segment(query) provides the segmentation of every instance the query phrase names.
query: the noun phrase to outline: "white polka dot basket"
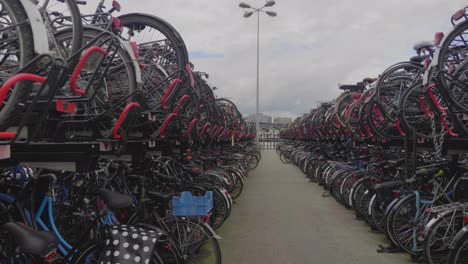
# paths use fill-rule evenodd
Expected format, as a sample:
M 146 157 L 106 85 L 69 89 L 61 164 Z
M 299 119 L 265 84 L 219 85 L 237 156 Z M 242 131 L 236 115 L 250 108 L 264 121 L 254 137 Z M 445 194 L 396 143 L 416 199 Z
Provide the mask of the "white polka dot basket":
M 113 226 L 107 226 L 104 232 L 105 241 L 99 258 L 101 264 L 113 263 L 151 263 L 154 247 L 158 239 L 161 234 L 153 230 L 144 228 L 125 225 L 117 225 Z

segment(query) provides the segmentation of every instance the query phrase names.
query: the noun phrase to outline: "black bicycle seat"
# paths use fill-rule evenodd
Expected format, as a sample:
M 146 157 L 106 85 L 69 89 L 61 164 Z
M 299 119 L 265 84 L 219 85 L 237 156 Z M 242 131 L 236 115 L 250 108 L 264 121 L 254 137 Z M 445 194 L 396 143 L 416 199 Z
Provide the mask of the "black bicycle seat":
M 153 192 L 149 192 L 147 195 L 151 198 L 155 200 L 155 201 L 166 202 L 170 201 L 175 194 L 176 193 L 169 193 Z
M 363 79 L 363 82 L 370 83 L 372 83 L 376 81 L 377 79 L 378 78 L 367 77 Z
M 396 167 L 401 165 L 404 164 L 405 160 L 404 158 L 400 158 L 402 159 L 390 160 L 388 162 L 389 164 Z
M 134 204 L 134 200 L 131 196 L 114 192 L 110 190 L 102 188 L 98 191 L 99 196 L 104 202 L 109 209 L 114 210 L 118 209 L 122 209 L 130 207 Z
M 417 63 L 421 63 L 428 57 L 426 56 L 414 56 L 410 58 L 410 61 L 413 62 Z
M 131 174 L 132 175 L 127 175 L 127 178 L 133 180 L 134 180 L 141 183 L 145 183 L 147 177 L 143 175 L 139 175 Z
M 2 228 L 8 232 L 15 240 L 18 245 L 21 252 L 30 254 L 38 256 L 44 256 L 57 248 L 59 242 L 56 236 L 51 232 L 41 231 L 35 230 L 23 224 L 10 222 L 3 225 Z
M 440 171 L 440 169 L 436 167 L 434 168 L 430 168 L 420 169 L 416 171 L 415 176 L 418 177 L 431 177 Z
M 433 42 L 427 41 L 419 41 L 421 42 L 417 42 L 413 47 L 414 50 L 417 51 L 424 49 L 426 49 L 433 46 L 434 44 Z

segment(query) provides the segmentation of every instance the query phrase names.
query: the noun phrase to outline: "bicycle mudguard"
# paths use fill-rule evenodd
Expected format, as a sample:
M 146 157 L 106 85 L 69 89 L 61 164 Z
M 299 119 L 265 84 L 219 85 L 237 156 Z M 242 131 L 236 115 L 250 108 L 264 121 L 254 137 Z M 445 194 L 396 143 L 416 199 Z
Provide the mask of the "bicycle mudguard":
M 387 217 L 390 212 L 395 205 L 400 201 L 400 199 L 404 198 L 406 196 L 402 196 L 404 197 L 396 198 L 386 207 L 384 214 L 385 217 Z
M 216 233 L 211 227 L 210 225 L 209 225 L 205 222 L 203 222 L 204 226 L 210 231 L 213 237 L 214 238 L 218 240 L 220 240 L 223 238 L 217 234 Z
M 50 47 L 49 43 L 48 34 L 45 24 L 39 11 L 36 5 L 30 0 L 19 0 L 24 9 L 30 22 L 30 25 L 32 30 L 34 46 L 34 51 L 39 54 L 48 53 L 50 52 L 49 47 Z
M 127 52 L 130 55 L 132 63 L 134 67 L 134 70 L 136 75 L 136 79 L 137 83 L 142 83 L 142 75 L 140 66 L 138 62 L 138 60 L 134 51 L 130 43 L 130 42 L 124 40 L 120 38 L 118 38 L 119 41 L 123 47 Z
M 464 235 L 468 233 L 468 226 L 466 226 L 463 228 L 456 234 L 449 247 L 450 249 L 454 249 L 456 246 L 464 236 Z
M 377 194 L 374 194 L 371 199 L 369 203 L 368 211 L 368 215 L 371 216 L 372 214 L 372 206 L 371 206 L 375 201 L 377 198 Z
M 426 236 L 431 229 L 432 227 L 442 215 L 438 214 L 440 215 L 435 216 L 437 217 L 432 217 L 431 219 L 426 225 L 423 232 L 424 232 L 424 236 L 426 237 Z M 443 214 L 445 214 L 444 212 Z

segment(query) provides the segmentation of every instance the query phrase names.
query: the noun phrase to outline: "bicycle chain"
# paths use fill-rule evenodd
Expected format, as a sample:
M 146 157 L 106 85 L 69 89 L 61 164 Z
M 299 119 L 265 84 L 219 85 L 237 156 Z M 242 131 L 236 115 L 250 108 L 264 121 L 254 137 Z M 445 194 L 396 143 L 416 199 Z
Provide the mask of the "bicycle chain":
M 445 136 L 447 132 L 444 126 L 441 126 L 440 135 L 438 138 L 437 133 L 436 123 L 435 119 L 434 114 L 432 114 L 431 117 L 431 127 L 433 139 L 433 143 L 435 148 L 435 158 L 438 159 L 442 157 L 443 145 L 445 140 Z

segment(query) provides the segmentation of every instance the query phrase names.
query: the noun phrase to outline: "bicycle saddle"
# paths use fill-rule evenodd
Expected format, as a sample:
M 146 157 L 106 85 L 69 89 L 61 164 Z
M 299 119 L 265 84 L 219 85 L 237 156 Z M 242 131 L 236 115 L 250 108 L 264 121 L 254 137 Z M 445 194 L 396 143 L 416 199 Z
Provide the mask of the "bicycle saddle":
M 131 196 L 114 192 L 110 190 L 102 188 L 98 192 L 99 197 L 103 200 L 107 207 L 112 210 L 121 209 L 127 208 L 132 206 L 134 204 L 134 200 Z
M 410 58 L 410 60 L 411 62 L 420 63 L 424 61 L 427 57 L 428 56 L 414 56 Z
M 416 177 L 431 177 L 433 176 L 441 170 L 437 167 L 433 168 L 428 168 L 417 170 L 415 174 Z
M 363 79 L 363 82 L 372 83 L 376 81 L 378 79 L 376 78 L 367 77 Z
M 153 192 L 149 192 L 147 195 L 156 201 L 166 202 L 170 201 L 175 194 L 173 193 L 169 193 Z
M 433 46 L 434 44 L 433 42 L 429 41 L 421 41 L 414 44 L 413 48 L 415 51 L 419 51 L 423 49 L 426 49 Z
M 35 230 L 22 224 L 10 222 L 3 225 L 2 228 L 8 232 L 15 240 L 19 247 L 21 252 L 30 254 L 38 256 L 44 256 L 56 249 L 58 245 L 58 239 L 52 232 L 40 231 Z

